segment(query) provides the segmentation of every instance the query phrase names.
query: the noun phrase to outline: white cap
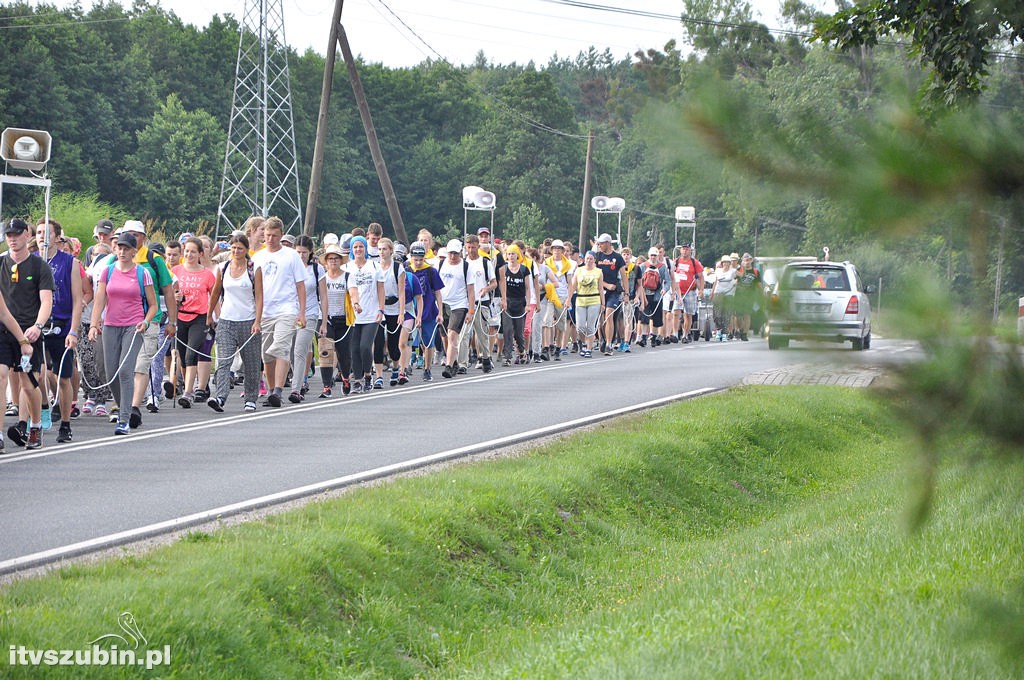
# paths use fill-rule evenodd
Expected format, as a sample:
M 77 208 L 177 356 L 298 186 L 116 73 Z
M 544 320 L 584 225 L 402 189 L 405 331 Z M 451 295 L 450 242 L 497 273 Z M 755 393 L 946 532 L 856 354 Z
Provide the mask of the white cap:
M 557 239 L 552 242 L 549 246 L 553 248 L 558 247 L 564 248 L 564 244 L 563 241 Z
M 339 236 L 333 233 L 329 233 L 324 235 L 322 243 L 325 247 L 329 245 L 335 245 L 339 244 Z
M 604 233 L 597 237 L 596 243 L 612 243 L 612 237 L 608 233 Z
M 455 252 L 461 253 L 462 249 L 462 243 L 457 239 L 452 239 L 447 243 L 446 248 L 448 253 Z
M 660 254 L 658 248 L 654 247 L 651 247 L 648 252 L 648 256 L 657 256 Z
M 145 235 L 146 231 L 144 224 L 138 220 L 129 220 L 124 223 L 121 231 L 126 232 L 137 233 Z

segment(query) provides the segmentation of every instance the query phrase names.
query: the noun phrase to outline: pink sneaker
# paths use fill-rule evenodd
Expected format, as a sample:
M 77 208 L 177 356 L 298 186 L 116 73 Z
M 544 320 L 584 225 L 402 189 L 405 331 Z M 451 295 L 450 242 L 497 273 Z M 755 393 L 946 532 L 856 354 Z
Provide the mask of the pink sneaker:
M 95 408 L 95 404 L 94 400 L 90 399 L 85 402 L 82 408 L 82 413 L 86 415 L 92 414 Z
M 259 389 L 259 397 L 265 397 L 268 392 L 265 382 L 261 378 Z
M 108 414 L 108 410 L 105 404 L 97 404 L 94 410 L 94 416 L 106 417 Z

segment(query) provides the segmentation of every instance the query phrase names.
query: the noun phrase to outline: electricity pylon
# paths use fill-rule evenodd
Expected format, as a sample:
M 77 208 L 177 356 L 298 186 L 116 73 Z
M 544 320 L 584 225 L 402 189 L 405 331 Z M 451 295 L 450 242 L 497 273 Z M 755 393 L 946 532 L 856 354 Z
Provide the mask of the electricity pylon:
M 223 222 L 228 230 L 234 230 L 251 215 L 279 215 L 290 233 L 302 221 L 292 105 L 282 0 L 246 0 L 240 28 L 235 82 L 217 220 L 218 236 Z

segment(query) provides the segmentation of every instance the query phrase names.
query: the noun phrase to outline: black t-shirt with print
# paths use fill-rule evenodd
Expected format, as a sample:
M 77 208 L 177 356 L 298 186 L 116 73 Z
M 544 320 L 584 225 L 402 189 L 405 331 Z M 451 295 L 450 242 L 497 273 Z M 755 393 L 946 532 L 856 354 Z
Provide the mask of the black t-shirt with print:
M 22 329 L 28 328 L 36 322 L 40 307 L 39 290 L 54 290 L 55 284 L 52 270 L 46 261 L 35 255 L 31 255 L 20 263 L 15 263 L 8 252 L 0 258 L 0 292 L 12 314 Z
M 608 284 L 615 284 L 614 292 L 622 292 L 621 277 L 621 271 L 626 265 L 624 258 L 618 252 L 612 251 L 606 254 L 599 251 L 596 252 L 596 264 L 602 271 L 603 277 L 603 281 Z

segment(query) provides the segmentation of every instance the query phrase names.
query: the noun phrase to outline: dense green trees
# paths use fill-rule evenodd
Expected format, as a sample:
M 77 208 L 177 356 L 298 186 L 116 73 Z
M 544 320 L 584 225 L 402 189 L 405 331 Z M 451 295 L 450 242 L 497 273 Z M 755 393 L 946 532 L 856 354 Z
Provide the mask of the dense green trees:
M 921 177 L 910 168 L 927 128 L 899 127 L 899 110 L 914 112 L 916 93 L 929 75 L 902 46 L 879 41 L 885 30 L 870 28 L 886 3 L 858 5 L 831 22 L 797 0 L 785 4 L 790 31 L 771 30 L 753 20 L 749 4 L 740 0 L 685 0 L 679 39 L 623 58 L 592 49 L 571 58 L 553 56 L 545 66 L 491 63 L 483 53 L 467 67 L 432 60 L 401 70 L 361 63 L 360 73 L 408 231 L 461 232 L 461 186 L 475 183 L 497 193 L 497 233 L 546 234 L 577 240 L 587 133 L 595 131 L 593 192 L 625 198 L 624 231 L 640 249 L 652 241 L 675 242 L 673 210 L 677 204 L 698 207 L 698 251 L 705 260 L 733 250 L 816 254 L 827 244 L 835 254 L 888 262 L 867 252 L 862 225 L 872 217 L 851 212 L 827 187 L 838 182 L 872 207 L 899 206 L 903 199 L 892 183 L 921 188 Z M 50 171 L 57 192 L 83 192 L 119 209 L 176 228 L 215 219 L 232 92 L 238 25 L 233 17 L 216 18 L 203 28 L 188 26 L 153 2 L 140 0 L 128 10 L 113 2 L 64 10 L 18 2 L 0 7 L 6 42 L 0 69 L 0 124 L 48 129 L 55 139 Z M 389 230 L 388 217 L 344 69 L 337 69 L 316 230 L 324 233 L 380 220 Z M 1024 83 L 1019 59 L 994 58 L 983 50 L 983 60 L 953 63 L 966 76 L 948 81 L 968 86 L 988 121 L 974 130 L 1018 129 Z M 307 189 L 324 59 L 310 51 L 290 57 L 301 192 Z M 898 247 L 943 271 L 958 285 L 966 268 L 966 240 L 946 219 Z M 980 31 L 977 14 L 940 15 L 961 29 L 947 38 L 912 31 L 923 55 L 972 52 L 960 43 Z M 1024 289 L 1024 249 L 1013 217 L 1000 238 L 1002 290 Z M 872 141 L 887 134 L 907 138 L 904 166 L 871 153 Z M 34 198 L 26 191 L 5 193 L 5 214 L 29 212 Z M 1003 3 L 993 3 L 1007 31 L 984 34 L 989 47 L 1020 26 Z M 993 184 L 1014 176 L 1013 165 L 994 158 L 983 175 Z M 933 3 L 900 3 L 903 29 Z M 840 50 L 808 42 L 816 24 Z

